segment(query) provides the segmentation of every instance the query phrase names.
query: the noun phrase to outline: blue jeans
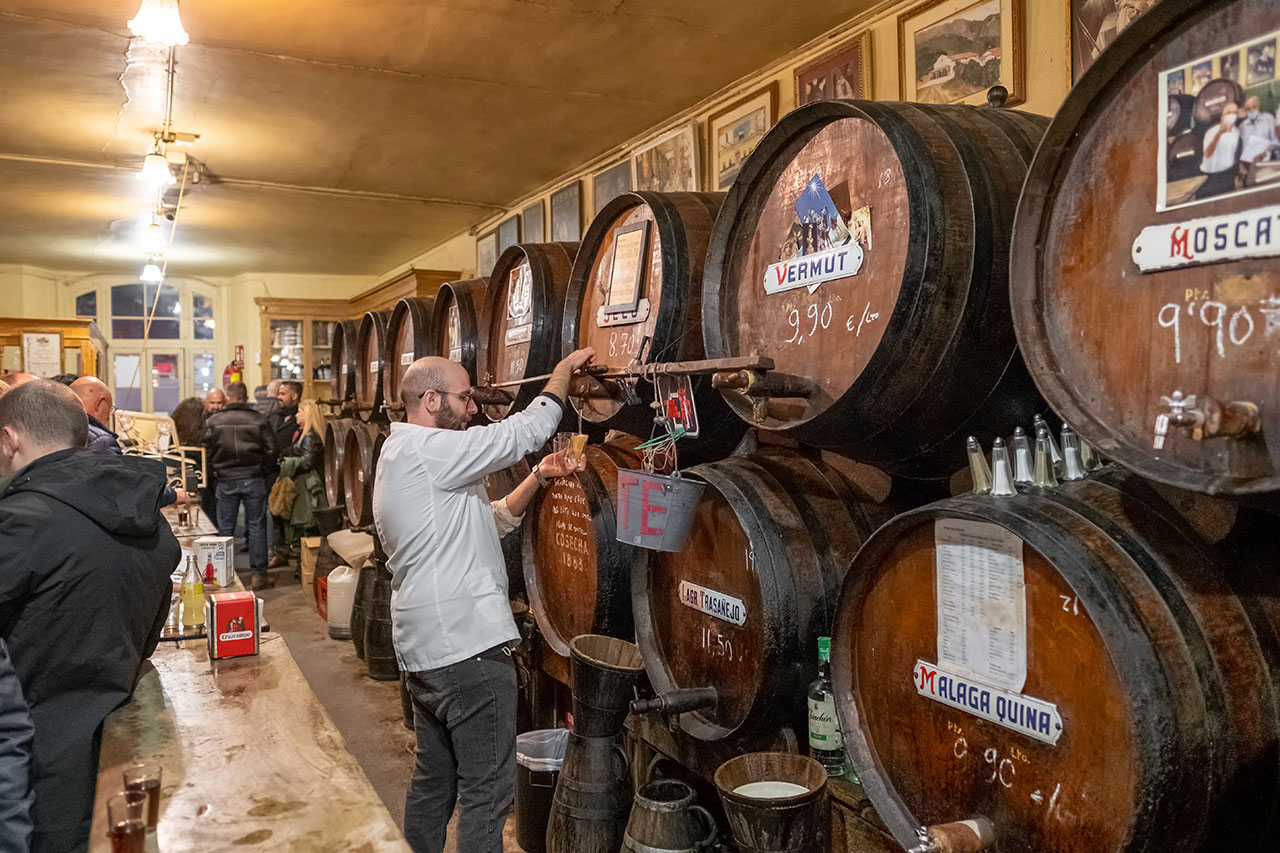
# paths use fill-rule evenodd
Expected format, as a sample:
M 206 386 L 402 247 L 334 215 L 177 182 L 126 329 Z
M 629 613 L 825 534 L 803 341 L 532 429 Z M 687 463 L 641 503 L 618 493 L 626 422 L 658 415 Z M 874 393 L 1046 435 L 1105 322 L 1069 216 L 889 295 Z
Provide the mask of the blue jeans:
M 264 477 L 219 480 L 216 487 L 217 528 L 220 536 L 234 536 L 236 521 L 240 506 L 244 506 L 249 552 L 250 567 L 254 575 L 265 574 L 267 570 L 267 525 L 268 521 L 267 490 Z
M 468 853 L 501 853 L 503 827 L 514 796 L 517 678 L 513 660 L 500 650 L 492 650 L 446 667 L 408 674 L 406 681 L 412 699 L 417 746 L 416 763 L 405 805 L 404 835 L 413 853 L 439 853 L 443 850 L 447 827 L 456 799 L 460 799 L 456 849 Z

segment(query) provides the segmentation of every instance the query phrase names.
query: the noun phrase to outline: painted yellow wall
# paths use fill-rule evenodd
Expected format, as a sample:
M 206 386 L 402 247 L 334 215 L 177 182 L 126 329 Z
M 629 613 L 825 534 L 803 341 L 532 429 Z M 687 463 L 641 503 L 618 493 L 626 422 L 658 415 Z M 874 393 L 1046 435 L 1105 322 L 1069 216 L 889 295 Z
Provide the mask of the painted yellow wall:
M 772 65 L 738 81 L 694 107 L 672 117 L 640 135 L 561 176 L 536 193 L 513 203 L 509 209 L 476 227 L 424 252 L 409 262 L 378 277 L 382 281 L 411 267 L 461 269 L 467 277 L 475 274 L 475 236 L 488 233 L 498 223 L 541 198 L 549 215 L 549 193 L 574 179 L 582 179 L 583 207 L 588 213 L 594 209 L 590 181 L 591 174 L 621 158 L 633 148 L 685 122 L 697 119 L 702 135 L 710 115 L 775 79 L 779 85 L 779 116 L 795 108 L 794 70 L 840 45 L 851 36 L 866 30 L 871 34 L 872 93 L 875 100 L 899 101 L 898 15 L 919 4 L 920 0 L 901 0 L 895 3 L 884 3 L 794 51 Z M 1026 101 L 1016 109 L 1052 116 L 1069 90 L 1068 0 L 1024 0 Z

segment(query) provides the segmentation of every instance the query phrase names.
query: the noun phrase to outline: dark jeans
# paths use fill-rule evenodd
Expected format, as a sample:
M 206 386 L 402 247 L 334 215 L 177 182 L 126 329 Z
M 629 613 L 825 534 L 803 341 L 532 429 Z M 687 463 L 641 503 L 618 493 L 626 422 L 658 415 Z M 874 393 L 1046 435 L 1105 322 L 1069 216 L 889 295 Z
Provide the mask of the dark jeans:
M 439 853 L 443 850 L 447 827 L 456 799 L 461 799 L 456 848 L 467 853 L 501 853 L 503 827 L 514 796 L 517 680 L 514 662 L 500 648 L 436 670 L 410 673 L 406 683 L 412 698 L 417 746 L 416 764 L 405 804 L 404 835 L 414 853 Z
M 240 506 L 244 506 L 249 552 L 250 567 L 254 575 L 263 574 L 267 571 L 267 535 L 266 528 L 268 521 L 267 490 L 264 478 L 257 477 L 229 480 L 219 480 L 216 489 L 217 527 L 220 536 L 234 536 L 237 516 Z

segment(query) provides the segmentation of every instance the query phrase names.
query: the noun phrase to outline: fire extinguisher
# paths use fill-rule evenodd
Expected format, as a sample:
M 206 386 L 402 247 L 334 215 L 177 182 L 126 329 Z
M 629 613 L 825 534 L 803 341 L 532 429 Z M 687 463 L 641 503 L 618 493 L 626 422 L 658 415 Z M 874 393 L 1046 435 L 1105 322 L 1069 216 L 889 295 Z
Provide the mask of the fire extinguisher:
M 223 375 L 223 387 L 224 391 L 232 382 L 244 382 L 244 349 L 243 345 L 236 345 L 234 357 L 232 361 L 225 369 Z

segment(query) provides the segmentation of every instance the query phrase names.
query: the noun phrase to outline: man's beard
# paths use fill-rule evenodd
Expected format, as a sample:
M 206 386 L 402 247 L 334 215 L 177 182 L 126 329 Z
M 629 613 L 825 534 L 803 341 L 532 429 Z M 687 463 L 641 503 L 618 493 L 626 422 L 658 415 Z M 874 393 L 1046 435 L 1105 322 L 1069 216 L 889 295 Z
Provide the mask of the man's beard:
M 452 407 L 446 404 L 446 406 L 440 408 L 435 416 L 436 426 L 439 428 L 453 430 L 464 430 L 468 427 L 470 420 L 470 415 L 464 412 L 460 414 L 455 411 Z

